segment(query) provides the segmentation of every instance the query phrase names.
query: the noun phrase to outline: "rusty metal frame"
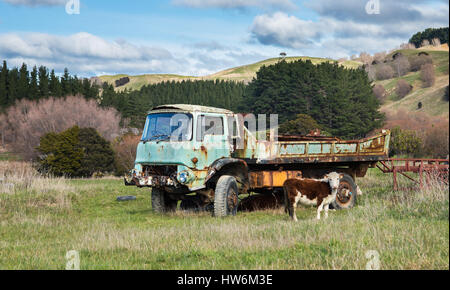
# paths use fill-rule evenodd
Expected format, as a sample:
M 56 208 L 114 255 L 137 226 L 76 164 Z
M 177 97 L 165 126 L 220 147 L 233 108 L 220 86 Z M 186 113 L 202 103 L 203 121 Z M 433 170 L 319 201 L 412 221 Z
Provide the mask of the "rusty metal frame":
M 437 174 L 444 183 L 449 182 L 442 177 L 449 172 L 449 159 L 422 159 L 394 158 L 384 161 L 380 161 L 376 166 L 384 173 L 393 173 L 394 190 L 398 190 L 397 174 L 399 174 L 418 184 L 421 189 L 424 187 L 424 175 L 426 184 L 429 184 L 432 174 Z M 418 173 L 419 175 L 418 180 L 406 174 L 407 173 Z

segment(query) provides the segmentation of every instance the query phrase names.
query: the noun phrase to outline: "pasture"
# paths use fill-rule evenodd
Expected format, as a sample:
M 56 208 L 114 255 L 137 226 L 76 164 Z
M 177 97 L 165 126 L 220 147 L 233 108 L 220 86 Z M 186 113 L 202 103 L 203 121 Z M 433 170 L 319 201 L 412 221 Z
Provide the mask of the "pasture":
M 364 269 L 369 260 L 365 256 L 367 251 L 375 250 L 379 253 L 381 269 L 449 269 L 449 187 L 436 184 L 422 191 L 392 192 L 392 178 L 372 168 L 365 178 L 356 180 L 365 195 L 358 197 L 357 207 L 348 211 L 331 211 L 328 220 L 315 220 L 315 208 L 299 207 L 297 211 L 298 223 L 292 222 L 282 209 L 240 213 L 234 217 L 215 219 L 208 213 L 198 214 L 179 212 L 169 215 L 160 215 L 152 213 L 150 201 L 150 190 L 123 186 L 122 180 L 113 178 L 76 180 L 40 178 L 26 163 L 0 161 L 0 260 L 0 269 L 64 269 L 66 264 L 66 251 L 75 250 L 80 252 L 81 269 Z M 116 196 L 137 195 L 136 201 L 116 202 Z

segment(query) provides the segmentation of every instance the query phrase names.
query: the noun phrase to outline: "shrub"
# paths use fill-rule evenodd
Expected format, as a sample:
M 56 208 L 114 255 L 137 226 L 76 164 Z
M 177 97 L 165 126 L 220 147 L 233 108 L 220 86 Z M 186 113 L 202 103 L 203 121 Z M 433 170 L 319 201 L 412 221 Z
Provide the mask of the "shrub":
M 374 86 L 373 89 L 374 94 L 381 103 L 383 103 L 385 101 L 386 97 L 386 91 L 383 85 L 378 84 Z
M 404 130 L 397 127 L 393 128 L 391 133 L 390 150 L 390 156 L 399 155 L 403 155 L 407 154 L 409 155 L 420 156 L 422 153 L 422 149 L 423 143 L 422 139 L 418 136 L 417 132 L 412 130 Z
M 321 129 L 321 127 L 311 116 L 304 114 L 298 114 L 295 120 L 288 121 L 279 126 L 279 134 L 296 135 L 306 135 L 313 130 L 317 129 Z
M 39 139 L 44 135 L 51 132 L 61 132 L 76 125 L 82 128 L 93 128 L 108 140 L 112 140 L 118 136 L 120 132 L 120 117 L 117 111 L 112 108 L 102 108 L 93 100 L 87 100 L 80 96 L 70 96 L 70 97 L 54 99 L 54 98 L 45 99 L 38 102 L 26 100 L 19 101 L 13 106 L 9 108 L 3 116 L 0 116 L 0 130 L 5 139 L 5 143 L 10 145 L 11 149 L 27 160 L 33 159 L 37 157 L 37 152 L 35 149 L 39 144 Z
M 141 138 L 142 137 L 132 134 L 128 134 L 116 140 L 113 144 L 113 148 L 115 153 L 116 167 L 116 175 L 120 176 L 130 171 L 134 166 L 136 155 L 137 146 Z
M 78 177 L 91 177 L 94 172 L 104 173 L 105 172 L 114 172 L 114 153 L 108 141 L 103 138 L 92 128 L 84 128 L 80 129 L 77 125 L 60 133 L 49 133 L 40 138 L 40 144 L 36 149 L 41 154 L 38 159 L 38 171 L 45 174 L 50 174 L 55 176 Z
M 431 87 L 435 82 L 435 77 L 434 66 L 431 64 L 426 64 L 421 67 L 421 78 L 424 84 L 424 87 Z
M 400 99 L 404 97 L 410 93 L 413 87 L 406 81 L 402 79 L 401 79 L 397 82 L 396 89 L 396 93 L 397 95 Z
M 394 71 L 391 66 L 386 64 L 383 64 L 379 66 L 376 73 L 376 76 L 378 80 L 383 80 L 392 78 L 394 75 Z
M 413 56 L 409 58 L 410 67 L 411 71 L 419 71 L 424 64 L 429 64 L 433 63 L 432 58 L 431 56 L 427 55 L 416 55 L 418 56 Z
M 433 124 L 432 128 L 426 132 L 426 136 L 424 142 L 424 150 L 427 155 L 436 158 L 447 158 L 449 154 L 449 125 L 448 121 L 444 122 Z

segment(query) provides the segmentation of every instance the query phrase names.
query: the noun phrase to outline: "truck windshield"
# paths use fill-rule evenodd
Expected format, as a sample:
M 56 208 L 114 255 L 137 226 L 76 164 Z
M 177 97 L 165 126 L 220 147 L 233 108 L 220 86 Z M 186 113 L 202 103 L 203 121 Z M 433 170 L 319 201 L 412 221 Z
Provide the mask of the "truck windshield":
M 147 118 L 142 138 L 142 141 L 188 141 L 192 140 L 192 127 L 193 129 L 192 120 L 192 115 L 183 113 L 159 113 L 157 114 L 151 114 L 147 116 Z

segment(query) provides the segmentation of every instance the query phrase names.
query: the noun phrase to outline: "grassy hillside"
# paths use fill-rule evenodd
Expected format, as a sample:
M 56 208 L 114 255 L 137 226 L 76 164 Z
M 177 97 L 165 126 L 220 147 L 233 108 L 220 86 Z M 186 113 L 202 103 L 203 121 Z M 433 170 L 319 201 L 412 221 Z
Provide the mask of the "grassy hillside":
M 399 110 L 401 108 L 411 112 L 421 111 L 433 116 L 449 116 L 449 103 L 443 100 L 443 98 L 445 87 L 449 85 L 449 51 L 426 50 L 420 49 L 422 50 L 403 50 L 397 51 L 407 56 L 417 55 L 419 52 L 426 51 L 432 57 L 435 70 L 436 80 L 433 86 L 426 88 L 423 87 L 423 83 L 420 77 L 420 72 L 413 72 L 409 73 L 404 76 L 397 78 L 374 82 L 384 86 L 388 93 L 387 101 L 382 105 L 382 111 L 386 112 Z M 413 91 L 403 98 L 399 99 L 395 92 L 395 88 L 399 79 L 404 79 L 413 86 Z M 422 102 L 423 106 L 419 111 L 418 107 L 418 102 Z
M 80 269 L 364 269 L 369 261 L 365 256 L 367 251 L 374 250 L 380 254 L 380 269 L 449 269 L 449 195 L 447 186 L 437 185 L 424 191 L 392 192 L 392 176 L 384 175 L 376 169 L 371 169 L 368 176 L 357 181 L 365 195 L 359 197 L 357 206 L 351 210 L 331 212 L 327 220 L 315 220 L 315 208 L 300 206 L 297 212 L 299 223 L 291 222 L 282 209 L 240 213 L 236 216 L 221 219 L 213 218 L 207 213 L 192 214 L 180 212 L 162 216 L 151 211 L 150 190 L 124 186 L 122 181 L 117 179 L 88 179 L 80 180 L 48 179 L 24 173 L 22 164 L 0 162 L 0 177 L 3 169 L 15 169 L 7 171 L 6 182 L 15 185 L 0 184 L 0 269 L 64 269 L 67 261 L 65 257 L 67 251 L 76 250 L 80 253 Z M 116 202 L 118 195 L 136 195 L 138 200 L 126 202 Z
M 144 85 L 158 83 L 164 81 L 200 80 L 228 80 L 250 82 L 262 65 L 270 65 L 274 64 L 280 60 L 279 58 L 272 58 L 256 63 L 228 69 L 211 75 L 200 77 L 186 76 L 167 74 L 148 74 L 133 76 L 121 74 L 122 75 L 112 75 L 100 76 L 99 79 L 114 85 L 114 81 L 127 76 L 130 78 L 130 82 L 123 86 L 116 88 L 116 90 L 133 89 L 133 90 L 141 88 Z M 290 62 L 302 59 L 303 60 L 310 60 L 316 64 L 327 61 L 335 61 L 331 59 L 308 57 L 287 57 L 286 61 Z M 346 61 L 341 64 L 349 68 L 357 68 L 361 63 L 354 61 Z

